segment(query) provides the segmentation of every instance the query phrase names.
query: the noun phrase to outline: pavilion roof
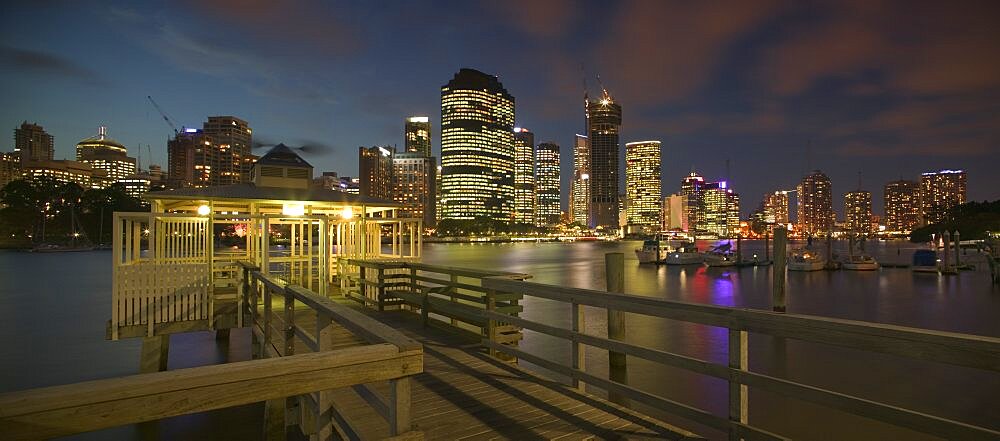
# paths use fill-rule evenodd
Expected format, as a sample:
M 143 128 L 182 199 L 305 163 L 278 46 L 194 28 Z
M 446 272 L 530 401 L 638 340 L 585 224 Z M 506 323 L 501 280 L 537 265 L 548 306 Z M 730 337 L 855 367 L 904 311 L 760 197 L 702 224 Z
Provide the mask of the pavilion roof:
M 230 185 L 195 188 L 184 188 L 172 190 L 149 192 L 143 198 L 150 200 L 249 200 L 342 203 L 354 205 L 363 205 L 393 207 L 401 205 L 391 201 L 353 194 L 340 191 L 321 188 L 293 188 L 257 186 L 251 183 L 243 183 Z

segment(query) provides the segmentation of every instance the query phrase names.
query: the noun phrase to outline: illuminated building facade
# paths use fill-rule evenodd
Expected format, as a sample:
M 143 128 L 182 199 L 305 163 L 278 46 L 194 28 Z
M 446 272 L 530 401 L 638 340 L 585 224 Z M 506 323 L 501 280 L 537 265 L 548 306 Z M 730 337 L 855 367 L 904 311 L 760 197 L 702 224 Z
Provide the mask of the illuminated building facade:
M 213 171 L 213 165 L 215 161 L 215 151 L 212 138 L 199 129 L 187 128 L 168 141 L 168 161 L 167 184 L 169 188 L 200 187 L 215 185 L 218 181 Z
M 92 168 L 104 171 L 105 179 L 102 183 L 94 180 L 93 184 L 102 187 L 106 187 L 112 183 L 136 174 L 136 159 L 128 156 L 126 147 L 107 136 L 106 128 L 101 125 L 97 135 L 83 140 L 76 144 L 76 160 L 89 164 Z
M 340 190 L 340 178 L 337 172 L 322 172 L 320 176 L 313 178 L 312 187 L 331 190 Z
M 628 225 L 640 226 L 645 233 L 655 233 L 661 226 L 661 141 L 643 141 L 626 143 L 625 158 L 626 192 L 628 203 L 628 207 L 626 211 Z
M 514 131 L 514 222 L 520 224 L 536 224 L 536 182 L 534 169 L 535 165 L 534 134 L 527 129 L 515 126 Z
M 359 146 L 359 153 L 360 195 L 385 200 L 393 200 L 393 166 L 394 148 L 390 146 L 374 146 L 369 148 Z
M 698 231 L 702 224 L 702 213 L 703 209 L 702 204 L 701 191 L 706 183 L 703 177 L 693 171 L 682 180 L 680 194 L 684 197 L 686 226 L 685 231 L 694 232 Z
M 909 232 L 918 227 L 920 222 L 920 198 L 919 185 L 916 181 L 904 180 L 888 182 L 884 188 L 883 200 L 885 213 L 884 224 L 888 232 Z
M 417 153 L 424 157 L 428 157 L 432 156 L 432 149 L 431 128 L 429 118 L 425 116 L 414 116 L 406 119 L 404 144 L 406 153 Z
M 590 225 L 590 158 L 589 144 L 587 136 L 576 134 L 573 153 L 574 169 L 573 179 L 571 183 L 570 210 L 569 210 L 572 221 L 584 225 Z
M 436 158 L 424 156 L 422 152 L 405 152 L 395 154 L 393 158 L 393 170 L 392 174 L 393 184 L 393 201 L 403 204 L 396 217 L 411 218 L 423 218 L 423 226 L 434 226 L 436 221 L 436 207 L 434 199 L 436 179 Z
M 472 219 L 483 217 L 496 222 L 511 223 L 514 210 L 514 134 L 515 100 L 504 88 L 497 77 L 472 69 L 462 68 L 441 91 L 441 136 L 442 154 L 441 219 Z
M 52 160 L 50 161 L 34 161 L 22 164 L 22 177 L 27 180 L 35 180 L 41 178 L 47 178 L 64 183 L 75 183 L 86 189 L 102 187 L 106 180 L 106 173 L 102 170 L 96 170 L 86 163 L 77 161 L 65 160 Z
M 763 201 L 763 209 L 764 221 L 768 224 L 788 225 L 789 221 L 789 201 L 788 192 L 784 191 L 775 191 L 774 193 L 766 194 Z
M 8 153 L 4 152 L 0 152 L 0 190 L 10 182 L 21 178 L 21 169 L 20 154 L 17 152 L 12 152 Z
M 537 204 L 536 208 L 537 218 L 536 225 L 540 227 L 548 227 L 558 225 L 561 217 L 560 168 L 560 146 L 553 142 L 545 142 L 538 144 L 536 151 L 536 182 Z
M 845 194 L 845 229 L 850 232 L 857 234 L 862 234 L 867 235 L 873 233 L 872 226 L 872 210 L 871 205 L 872 199 L 870 191 L 860 191 L 849 192 Z
M 246 121 L 232 116 L 210 116 L 203 126 L 203 133 L 210 137 L 213 143 L 212 163 L 210 185 L 226 185 L 249 182 L 250 178 L 250 172 L 257 157 L 251 154 L 252 138 L 252 131 Z
M 942 170 L 937 172 L 922 173 L 920 181 L 920 197 L 921 215 L 925 224 L 934 224 L 946 220 L 948 212 L 952 207 L 966 203 L 966 185 L 967 177 L 966 172 L 959 170 Z
M 590 210 L 592 214 L 590 220 L 590 227 L 602 227 L 616 230 L 620 227 L 619 211 L 620 207 L 619 194 L 620 179 L 619 162 L 620 144 L 619 140 L 622 120 L 622 107 L 612 99 L 607 90 L 603 90 L 601 100 L 586 100 L 586 111 L 590 157 Z
M 832 205 L 832 184 L 828 177 L 819 170 L 816 170 L 804 177 L 797 187 L 798 200 L 797 213 L 798 230 L 804 234 L 809 235 L 821 233 L 825 234 L 832 230 L 835 217 Z
M 687 196 L 680 194 L 675 194 L 663 198 L 662 207 L 662 215 L 661 213 L 662 222 L 661 231 L 687 231 L 688 227 L 686 209 Z
M 704 183 L 696 195 L 701 201 L 700 211 L 701 216 L 698 227 L 694 231 L 709 233 L 721 237 L 734 237 L 739 231 L 740 226 L 739 219 L 739 195 L 729 188 L 727 181 Z
M 32 123 L 28 123 L 24 121 L 19 128 L 15 129 L 15 147 L 14 152 L 19 154 L 22 163 L 34 161 L 50 161 L 54 159 L 54 138 L 44 130 L 42 126 Z

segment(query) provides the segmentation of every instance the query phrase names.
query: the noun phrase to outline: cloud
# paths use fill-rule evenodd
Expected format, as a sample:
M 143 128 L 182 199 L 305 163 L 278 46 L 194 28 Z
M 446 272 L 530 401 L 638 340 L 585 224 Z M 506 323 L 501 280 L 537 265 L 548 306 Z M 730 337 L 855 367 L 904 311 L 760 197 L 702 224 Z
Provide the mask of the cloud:
M 71 60 L 50 53 L 12 47 L 0 44 L 0 67 L 7 70 L 35 75 L 42 75 L 77 81 L 84 84 L 97 86 L 106 84 L 106 80 L 96 72 Z
M 909 157 L 917 156 L 934 157 L 971 157 L 988 155 L 994 153 L 995 141 L 985 137 L 971 137 L 960 139 L 950 139 L 939 143 L 923 142 L 911 143 L 907 142 L 887 143 L 878 143 L 858 141 L 843 144 L 835 148 L 836 153 L 843 156 L 856 157 L 898 157 L 902 156 Z
M 503 17 L 503 23 L 529 36 L 540 38 L 555 38 L 567 35 L 576 21 L 579 5 L 569 0 L 548 0 L 544 1 L 526 0 L 508 0 L 506 1 L 489 1 L 484 3 L 488 13 L 500 13 Z

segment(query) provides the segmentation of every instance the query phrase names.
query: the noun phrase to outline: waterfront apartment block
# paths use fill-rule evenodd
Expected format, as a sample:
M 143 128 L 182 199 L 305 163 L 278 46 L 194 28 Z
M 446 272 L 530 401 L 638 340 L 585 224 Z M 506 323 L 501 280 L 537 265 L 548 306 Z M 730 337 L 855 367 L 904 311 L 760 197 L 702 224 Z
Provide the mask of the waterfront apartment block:
M 515 100 L 507 91 L 497 77 L 473 69 L 463 68 L 441 89 L 441 152 L 442 179 L 440 203 L 442 220 L 483 218 L 506 224 L 512 223 L 514 210 L 514 136 Z
M 810 174 L 805 176 L 797 187 L 798 200 L 797 213 L 798 230 L 806 235 L 826 234 L 833 229 L 835 216 L 832 206 L 832 185 L 828 177 L 819 170 L 815 170 Z
M 538 144 L 535 155 L 536 161 L 536 192 L 537 196 L 536 215 L 536 227 L 550 227 L 560 224 L 561 211 L 560 146 L 552 141 Z
M 925 224 L 934 224 L 946 220 L 948 211 L 953 207 L 965 203 L 967 195 L 966 184 L 967 179 L 966 172 L 962 170 L 943 170 L 936 172 L 922 173 L 920 181 L 920 199 L 921 215 Z
M 872 226 L 872 210 L 871 205 L 872 197 L 870 192 L 861 190 L 846 193 L 844 198 L 845 208 L 845 229 L 850 232 L 857 234 L 868 235 L 874 233 Z
M 643 141 L 626 143 L 625 158 L 626 192 L 628 203 L 628 207 L 626 211 L 627 225 L 635 227 L 640 232 L 647 234 L 654 233 L 660 228 L 661 219 L 661 141 Z
M 226 185 L 238 183 L 249 182 L 250 172 L 256 157 L 251 153 L 252 139 L 252 131 L 247 122 L 239 118 L 231 116 L 210 116 L 203 126 L 203 132 L 213 140 L 214 153 L 211 185 Z
M 884 224 L 888 232 L 909 232 L 918 227 L 920 223 L 920 188 L 918 182 L 907 180 L 900 180 L 887 183 L 884 189 L 884 209 L 885 213 Z
M 526 128 L 514 127 L 514 223 L 535 225 L 536 220 L 536 191 L 534 134 Z
M 53 136 L 47 133 L 42 126 L 24 121 L 19 128 L 15 128 L 15 145 L 14 152 L 19 154 L 22 163 L 34 161 L 50 161 L 54 159 L 54 140 Z
M 774 224 L 785 225 L 789 223 L 789 199 L 787 191 L 776 191 L 765 195 L 763 205 L 764 219 L 767 224 Z
M 367 148 L 359 146 L 359 153 L 360 195 L 385 200 L 393 200 L 393 158 L 395 154 L 394 148 L 390 146 L 375 146 Z
M 392 160 L 392 178 L 393 184 L 392 199 L 401 205 L 397 216 L 403 218 L 421 218 L 424 226 L 434 226 L 436 217 L 436 205 L 434 200 L 437 168 L 436 163 L 436 158 L 424 156 L 422 152 L 403 152 L 395 154 Z

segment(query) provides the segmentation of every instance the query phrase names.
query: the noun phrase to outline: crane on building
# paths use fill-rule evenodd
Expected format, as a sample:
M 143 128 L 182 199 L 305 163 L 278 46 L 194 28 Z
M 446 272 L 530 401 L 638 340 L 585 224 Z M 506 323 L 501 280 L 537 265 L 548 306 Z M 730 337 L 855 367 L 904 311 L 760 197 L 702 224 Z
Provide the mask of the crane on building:
M 179 131 L 176 125 L 173 121 L 155 101 L 151 96 L 147 96 L 148 99 L 154 107 L 159 113 L 162 117 L 165 122 L 170 126 L 173 131 L 175 136 L 179 134 Z

